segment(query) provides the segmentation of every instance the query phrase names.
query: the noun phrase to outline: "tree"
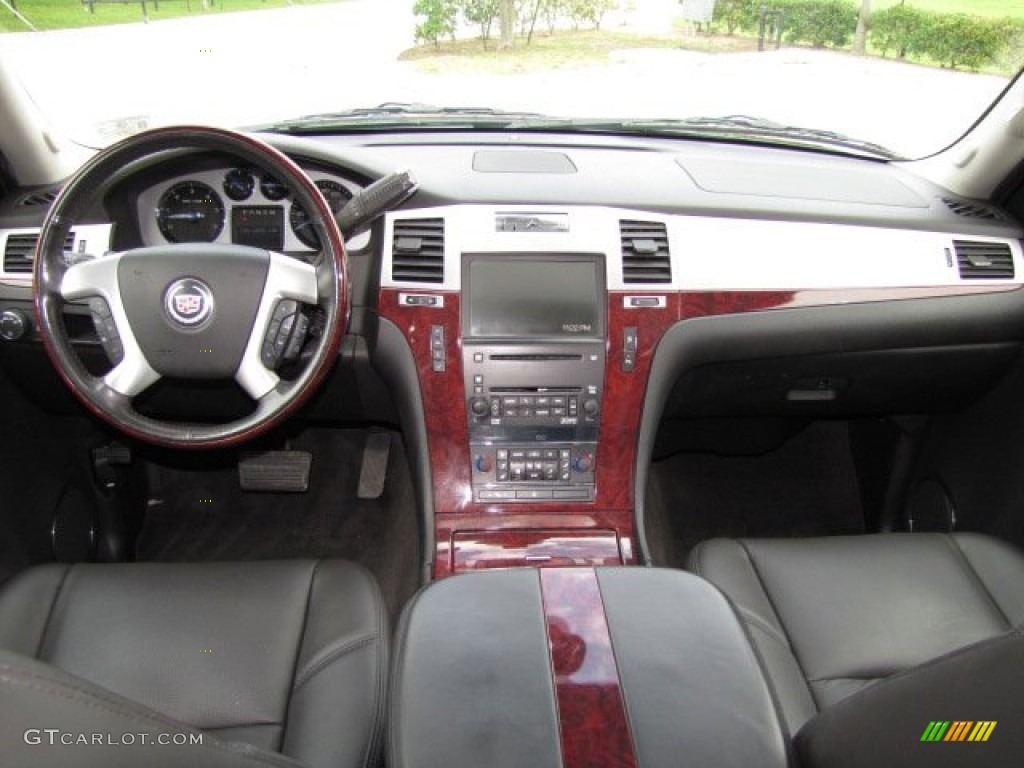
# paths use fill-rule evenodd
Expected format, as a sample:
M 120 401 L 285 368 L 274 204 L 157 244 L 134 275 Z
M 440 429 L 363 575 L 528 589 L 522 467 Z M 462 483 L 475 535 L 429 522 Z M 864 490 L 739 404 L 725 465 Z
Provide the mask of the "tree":
M 463 6 L 463 14 L 467 21 L 479 25 L 485 49 L 490 36 L 494 20 L 498 17 L 500 8 L 500 0 L 462 0 Z
M 500 23 L 501 39 L 499 47 L 503 49 L 508 48 L 512 46 L 515 33 L 516 17 L 515 0 L 500 0 Z
M 412 11 L 417 15 L 425 17 L 424 21 L 418 24 L 415 30 L 415 40 L 422 42 L 429 42 L 438 47 L 441 36 L 454 37 L 458 8 L 457 0 L 416 0 Z
M 862 0 L 857 25 L 853 50 L 855 54 L 862 55 L 866 54 L 867 38 L 869 23 L 871 12 L 871 0 Z

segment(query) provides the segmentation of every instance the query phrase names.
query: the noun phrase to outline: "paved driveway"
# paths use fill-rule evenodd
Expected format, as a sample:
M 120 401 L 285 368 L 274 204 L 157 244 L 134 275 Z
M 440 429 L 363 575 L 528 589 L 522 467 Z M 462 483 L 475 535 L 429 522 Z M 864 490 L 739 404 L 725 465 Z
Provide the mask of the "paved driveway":
M 606 64 L 505 76 L 421 74 L 414 64 L 397 62 L 397 54 L 412 43 L 412 0 L 348 0 L 342 3 L 233 14 L 211 14 L 155 23 L 0 36 L 0 50 L 14 61 L 38 103 L 60 123 L 90 124 L 120 116 L 145 115 L 152 124 L 191 121 L 241 125 L 289 116 L 389 101 L 419 101 L 445 104 L 488 105 L 561 114 L 594 116 L 629 115 L 646 116 L 752 114 L 796 124 L 836 129 L 916 155 L 953 141 L 1000 91 L 1006 79 L 851 56 L 846 54 L 797 49 L 774 52 L 711 55 L 679 50 L 617 51 Z

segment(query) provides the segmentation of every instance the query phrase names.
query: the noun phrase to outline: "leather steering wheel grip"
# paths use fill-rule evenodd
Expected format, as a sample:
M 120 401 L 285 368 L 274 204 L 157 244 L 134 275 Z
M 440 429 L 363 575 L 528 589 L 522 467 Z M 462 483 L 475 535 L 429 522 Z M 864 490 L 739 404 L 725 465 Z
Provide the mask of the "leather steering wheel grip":
M 73 175 L 53 203 L 44 222 L 36 251 L 33 286 L 37 325 L 46 350 L 60 377 L 88 410 L 131 437 L 157 445 L 176 448 L 221 448 L 244 442 L 280 424 L 314 392 L 334 363 L 347 325 L 349 308 L 347 263 L 342 237 L 330 208 L 315 185 L 293 160 L 256 137 L 224 129 L 200 126 L 165 127 L 136 134 L 98 153 Z M 294 200 L 307 212 L 322 249 L 316 264 L 317 305 L 324 316 L 324 328 L 298 376 L 291 381 L 279 380 L 271 390 L 257 399 L 255 411 L 239 419 L 221 424 L 201 424 L 165 421 L 146 416 L 135 410 L 131 398 L 108 385 L 103 378 L 89 373 L 75 351 L 63 321 L 63 307 L 67 302 L 61 290 L 67 267 L 62 249 L 68 232 L 86 211 L 94 210 L 100 194 L 106 193 L 113 179 L 124 180 L 125 174 L 167 158 L 199 152 L 221 153 L 274 175 L 290 188 Z M 262 334 L 263 329 L 254 327 L 251 333 Z M 173 254 L 174 245 L 165 249 Z M 162 311 L 158 304 L 152 312 Z

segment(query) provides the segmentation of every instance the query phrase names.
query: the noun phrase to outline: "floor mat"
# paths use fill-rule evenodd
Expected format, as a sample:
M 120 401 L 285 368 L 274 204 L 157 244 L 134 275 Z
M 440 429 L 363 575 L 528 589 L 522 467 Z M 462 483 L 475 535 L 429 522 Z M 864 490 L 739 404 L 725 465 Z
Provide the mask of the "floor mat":
M 137 561 L 187 561 L 310 558 L 342 558 L 362 563 L 375 574 L 393 618 L 419 585 L 420 548 L 415 504 L 400 435 L 392 434 L 386 483 L 380 499 L 357 498 L 362 452 L 368 433 L 362 430 L 315 429 L 304 432 L 292 442 L 292 448 L 313 452 L 309 492 L 298 494 L 252 493 L 240 491 L 236 466 L 195 470 L 153 465 L 150 478 L 151 502 L 135 548 Z
M 816 422 L 771 453 L 759 456 L 730 457 L 707 454 L 681 454 L 653 463 L 647 495 L 647 536 L 656 564 L 682 568 L 689 551 L 700 541 L 715 537 L 796 537 L 863 533 L 865 529 L 857 480 L 845 422 Z

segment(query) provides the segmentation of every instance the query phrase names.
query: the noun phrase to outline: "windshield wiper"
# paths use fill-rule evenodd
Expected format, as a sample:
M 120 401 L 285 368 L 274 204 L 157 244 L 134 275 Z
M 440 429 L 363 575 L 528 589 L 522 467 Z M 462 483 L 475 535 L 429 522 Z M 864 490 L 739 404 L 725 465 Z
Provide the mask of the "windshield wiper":
M 435 125 L 449 127 L 463 126 L 472 127 L 504 127 L 510 122 L 522 120 L 555 120 L 539 113 L 503 110 L 487 107 L 445 107 L 420 103 L 386 102 L 375 106 L 308 115 L 254 128 L 259 131 L 297 133 L 349 129 L 356 127 L 375 128 L 397 126 L 415 127 Z

